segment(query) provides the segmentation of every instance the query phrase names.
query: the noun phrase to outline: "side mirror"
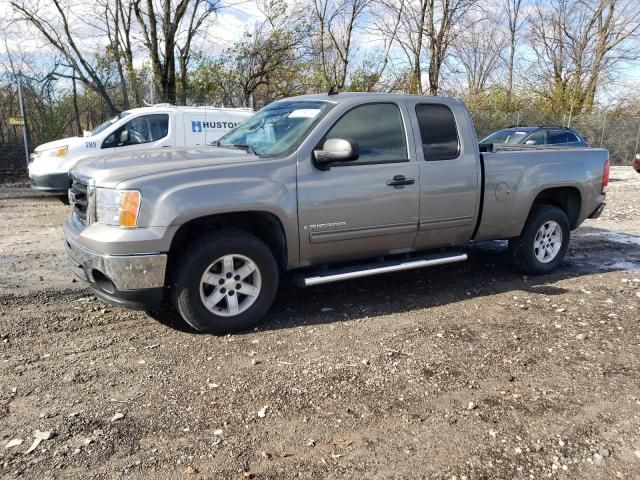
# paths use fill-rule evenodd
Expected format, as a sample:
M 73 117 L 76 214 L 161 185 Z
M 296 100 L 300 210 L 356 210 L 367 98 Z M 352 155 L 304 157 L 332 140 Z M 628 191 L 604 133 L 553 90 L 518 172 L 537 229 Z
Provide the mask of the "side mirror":
M 336 138 L 325 140 L 322 150 L 314 150 L 314 157 L 317 163 L 324 165 L 337 162 L 355 161 L 359 156 L 359 151 L 358 144 L 354 141 L 346 139 Z
M 120 133 L 119 142 L 121 144 L 125 144 L 129 142 L 129 134 L 128 130 L 124 130 Z
M 535 145 L 538 143 L 534 140 L 527 140 L 525 143 L 525 145 Z

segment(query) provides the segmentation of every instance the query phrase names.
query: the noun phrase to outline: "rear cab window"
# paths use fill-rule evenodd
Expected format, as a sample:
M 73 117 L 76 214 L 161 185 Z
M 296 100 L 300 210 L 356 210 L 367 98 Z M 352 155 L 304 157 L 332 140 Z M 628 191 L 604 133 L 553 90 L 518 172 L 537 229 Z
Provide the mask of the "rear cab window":
M 454 115 L 450 108 L 441 104 L 417 104 L 415 108 L 424 156 L 424 161 L 433 161 L 452 160 L 458 158 L 460 154 L 460 144 L 458 131 Z

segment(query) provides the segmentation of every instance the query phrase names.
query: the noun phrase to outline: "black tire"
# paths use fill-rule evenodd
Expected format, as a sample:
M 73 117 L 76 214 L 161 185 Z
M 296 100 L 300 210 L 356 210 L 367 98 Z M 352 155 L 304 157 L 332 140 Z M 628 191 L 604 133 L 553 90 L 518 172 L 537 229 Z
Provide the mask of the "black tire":
M 58 197 L 63 204 L 66 205 L 70 205 L 69 199 L 68 195 L 59 195 Z
M 178 267 L 171 290 L 173 303 L 185 322 L 199 331 L 217 334 L 225 334 L 245 330 L 257 324 L 267 312 L 273 303 L 279 285 L 279 272 L 277 263 L 272 252 L 261 240 L 250 234 L 240 231 L 227 230 L 204 235 L 195 239 L 184 248 L 177 263 Z M 212 312 L 205 305 L 201 296 L 201 280 L 204 273 L 214 261 L 228 255 L 241 255 L 251 260 L 257 267 L 261 280 L 259 292 L 252 304 L 245 310 L 233 316 L 225 317 Z M 242 297 L 236 293 L 237 301 Z
M 570 225 L 567 216 L 563 210 L 553 205 L 543 204 L 536 204 L 532 208 L 520 237 L 509 240 L 509 252 L 516 267 L 526 273 L 531 274 L 545 274 L 551 272 L 561 264 L 567 251 L 570 238 Z M 553 259 L 545 263 L 540 261 L 536 255 L 536 248 L 535 243 L 537 234 L 539 229 L 548 222 L 555 222 L 559 225 L 562 235 L 561 245 L 559 250 Z

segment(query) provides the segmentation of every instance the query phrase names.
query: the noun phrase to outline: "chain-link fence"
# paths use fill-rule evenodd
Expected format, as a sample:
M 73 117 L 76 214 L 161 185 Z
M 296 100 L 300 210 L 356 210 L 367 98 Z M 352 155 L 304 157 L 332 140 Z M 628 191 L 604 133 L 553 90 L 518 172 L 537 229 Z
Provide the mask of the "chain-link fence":
M 587 115 L 549 114 L 533 108 L 510 112 L 470 108 L 478 137 L 482 138 L 494 131 L 511 126 L 542 125 L 569 126 L 577 131 L 594 147 L 608 148 L 613 165 L 630 165 L 639 149 L 638 142 L 640 131 L 640 117 L 625 113 L 603 111 Z M 29 153 L 40 144 L 69 136 L 82 135 L 83 131 L 93 129 L 115 114 L 97 96 L 87 93 L 77 98 L 68 95 L 44 98 L 33 89 L 23 88 L 28 146 Z M 20 124 L 20 111 L 16 83 L 0 84 L 0 172 L 25 172 L 27 167 L 24 143 L 23 128 Z M 179 91 L 175 103 L 197 106 L 210 105 L 214 107 L 253 106 L 251 97 L 244 100 L 234 97 L 227 97 L 223 94 L 212 90 L 185 93 Z M 152 101 L 130 99 L 130 103 L 142 106 L 151 104 L 154 98 L 153 93 L 145 92 L 144 96 Z M 260 102 L 256 102 L 255 108 L 262 106 Z M 273 91 L 271 97 L 278 98 Z
M 610 112 L 604 111 L 597 113 L 577 115 L 571 117 L 567 114 L 549 114 L 534 110 L 524 110 L 513 112 L 501 112 L 472 109 L 472 115 L 477 133 L 480 139 L 499 129 L 514 126 L 533 126 L 540 125 L 551 126 L 570 127 L 580 133 L 592 147 L 605 148 L 609 151 L 611 161 L 615 165 L 630 165 L 635 155 L 639 151 L 640 129 L 640 117 L 626 113 Z

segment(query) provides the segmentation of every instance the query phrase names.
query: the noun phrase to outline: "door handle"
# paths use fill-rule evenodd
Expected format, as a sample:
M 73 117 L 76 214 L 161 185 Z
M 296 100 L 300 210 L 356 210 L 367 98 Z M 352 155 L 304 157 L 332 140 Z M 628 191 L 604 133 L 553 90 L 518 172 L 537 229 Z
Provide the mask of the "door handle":
M 415 179 L 413 178 L 408 178 L 403 175 L 395 175 L 392 180 L 388 180 L 386 183 L 390 186 L 396 186 L 411 185 L 415 183 Z

